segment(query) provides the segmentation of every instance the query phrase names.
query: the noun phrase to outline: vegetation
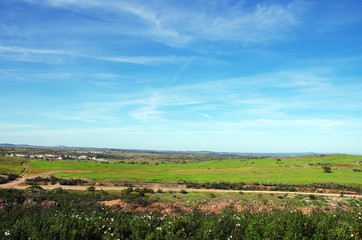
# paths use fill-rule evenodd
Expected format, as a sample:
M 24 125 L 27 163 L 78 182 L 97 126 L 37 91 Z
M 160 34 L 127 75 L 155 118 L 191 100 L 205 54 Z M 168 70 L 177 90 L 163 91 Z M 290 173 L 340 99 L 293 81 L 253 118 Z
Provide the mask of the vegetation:
M 9 157 L 0 157 L 0 175 L 7 173 L 19 174 L 23 172 L 24 172 L 25 168 L 24 166 L 30 162 L 30 160 L 25 158 Z
M 3 155 L 0 159 L 0 184 L 13 180 L 23 174 L 43 175 L 27 179 L 25 183 L 30 185 L 26 190 L 0 189 L 0 239 L 361 239 L 361 212 L 362 198 L 346 198 L 343 193 L 354 192 L 361 193 L 362 180 L 361 175 L 362 156 L 345 155 L 339 154 L 290 157 L 272 157 L 210 154 L 206 153 L 176 153 L 65 148 L 9 147 L 0 148 Z M 189 189 L 166 191 L 132 187 L 135 182 L 168 183 L 180 183 L 189 188 L 224 189 L 239 190 L 231 193 L 212 192 L 194 192 Z M 341 196 L 321 196 L 317 194 L 279 193 L 266 194 L 243 192 L 245 190 L 304 191 L 318 191 L 339 192 Z M 64 185 L 88 185 L 87 191 L 79 192 L 70 192 L 60 188 L 49 191 L 44 190 L 40 185 L 57 183 Z M 121 192 L 97 191 L 94 185 L 110 184 L 130 186 Z M 41 159 L 22 157 L 9 157 L 5 155 L 17 153 L 43 154 L 55 154 L 55 158 Z M 76 159 L 68 156 L 79 156 L 84 154 L 90 157 L 105 158 L 108 162 Z M 61 155 L 63 159 L 56 159 Z
M 119 164 L 115 163 L 105 164 L 87 161 L 63 160 L 59 160 L 49 161 L 37 159 L 32 161 L 29 165 L 29 172 L 35 174 L 50 171 L 56 171 L 53 176 L 65 178 L 89 178 L 97 181 L 120 182 L 161 182 L 176 183 L 181 181 L 196 182 L 227 182 L 236 183 L 240 182 L 251 183 L 255 182 L 269 184 L 312 184 L 316 182 L 323 183 L 333 183 L 354 186 L 362 186 L 361 172 L 352 170 L 361 168 L 361 156 L 345 155 L 325 155 L 321 156 L 289 157 L 282 158 L 281 163 L 277 163 L 275 158 L 271 157 L 259 159 L 239 159 L 215 160 L 200 162 L 191 162 L 183 164 L 172 163 L 155 165 L 133 164 Z M 326 174 L 320 169 L 324 164 L 328 164 L 333 167 L 333 172 Z
M 331 169 L 333 168 L 329 167 L 331 166 L 325 165 L 322 167 L 325 173 L 331 173 L 332 172 Z
M 185 181 L 181 184 L 185 184 L 187 188 L 198 188 L 213 189 L 236 190 L 257 190 L 280 191 L 289 191 L 293 192 L 297 191 L 301 192 L 306 191 L 311 191 L 313 192 L 319 189 L 321 191 L 328 189 L 329 190 L 350 191 L 354 192 L 361 193 L 361 186 L 353 186 L 341 184 L 331 183 L 323 183 L 301 184 L 284 184 L 262 183 L 249 183 L 241 182 L 237 183 L 223 182 L 205 182 L 207 183 L 189 182 Z
M 362 231 L 361 214 L 356 206 L 352 211 L 342 211 L 328 212 L 317 209 L 307 215 L 301 211 L 288 209 L 265 211 L 250 210 L 246 211 L 236 211 L 229 207 L 220 212 L 202 211 L 196 207 L 191 211 L 181 211 L 170 214 L 154 211 L 125 211 L 116 207 L 105 207 L 98 202 L 101 201 L 119 199 L 118 195 L 102 192 L 85 192 L 81 193 L 69 192 L 59 189 L 51 191 L 46 191 L 39 189 L 34 189 L 25 191 L 8 189 L 9 190 L 0 190 L 0 230 L 3 239 L 154 239 L 360 239 Z M 130 189 L 120 195 L 138 195 L 134 189 Z M 181 196 L 190 197 L 190 194 Z
M 175 163 L 184 164 L 190 162 L 194 162 L 225 159 L 254 159 L 263 158 L 264 156 L 241 154 L 231 154 L 207 152 L 184 152 L 162 151 L 153 151 L 131 150 L 108 149 L 88 148 L 57 147 L 47 147 L 25 146 L 0 146 L 1 155 L 3 156 L 11 154 L 25 154 L 29 155 L 34 154 L 47 154 L 58 155 L 65 159 L 70 159 L 66 156 L 77 156 L 86 155 L 92 158 L 93 157 L 107 159 L 111 160 L 113 163 L 144 164 L 150 164 Z
M 38 177 L 40 176 L 32 178 L 27 178 L 25 181 L 26 184 L 31 185 L 46 184 L 50 183 L 53 185 L 57 183 L 58 183 L 61 185 L 83 185 L 89 183 L 88 181 L 81 179 L 75 179 L 71 178 L 69 179 L 59 178 L 52 176 L 44 178 L 45 177 Z
M 19 175 L 17 174 L 9 173 L 5 173 L 1 175 L 0 176 L 0 184 L 6 183 L 14 180 L 17 178 L 18 178 Z

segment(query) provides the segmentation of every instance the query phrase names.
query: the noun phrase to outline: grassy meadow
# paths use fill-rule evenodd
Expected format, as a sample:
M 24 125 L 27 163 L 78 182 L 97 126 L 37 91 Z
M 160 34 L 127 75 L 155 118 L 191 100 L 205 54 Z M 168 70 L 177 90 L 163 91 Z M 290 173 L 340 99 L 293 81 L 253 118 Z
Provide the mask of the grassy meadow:
M 30 161 L 30 160 L 26 158 L 8 157 L 0 157 L 0 174 L 8 173 L 12 173 L 19 174 L 25 171 L 25 167 Z
M 43 173 L 50 172 L 57 177 L 88 178 L 98 181 L 125 182 L 147 182 L 158 183 L 162 182 L 171 183 L 182 181 L 207 182 L 221 181 L 234 182 L 254 182 L 271 183 L 302 184 L 318 182 L 331 182 L 340 184 L 355 185 L 362 185 L 361 168 L 362 156 L 344 155 L 336 154 L 334 155 L 318 155 L 299 157 L 285 157 L 281 158 L 273 157 L 254 159 L 217 160 L 198 162 L 191 162 L 183 164 L 172 163 L 162 164 L 134 164 L 124 163 L 120 164 L 115 161 L 107 164 L 89 161 L 67 160 L 55 160 L 51 161 L 37 159 L 32 161 L 29 165 L 29 173 Z M 325 165 L 331 166 L 331 172 L 327 173 L 321 168 Z

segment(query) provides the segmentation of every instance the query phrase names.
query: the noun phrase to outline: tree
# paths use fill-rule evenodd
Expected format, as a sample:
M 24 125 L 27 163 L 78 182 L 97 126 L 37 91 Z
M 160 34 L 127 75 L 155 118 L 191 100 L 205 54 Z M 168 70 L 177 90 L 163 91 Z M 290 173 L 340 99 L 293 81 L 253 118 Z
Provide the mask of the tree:
M 327 165 L 325 165 L 322 167 L 325 173 L 331 173 L 331 167 Z

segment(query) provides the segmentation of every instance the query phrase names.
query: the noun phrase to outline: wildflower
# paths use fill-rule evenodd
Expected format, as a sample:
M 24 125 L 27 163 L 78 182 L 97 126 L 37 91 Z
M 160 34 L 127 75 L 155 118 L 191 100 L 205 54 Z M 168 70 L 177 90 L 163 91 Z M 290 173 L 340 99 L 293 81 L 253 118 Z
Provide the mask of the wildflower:
M 351 237 L 354 237 L 353 233 L 352 235 L 351 233 Z
M 10 234 L 9 230 L 8 229 L 5 233 L 5 236 L 9 236 Z
M 236 224 L 237 227 L 241 226 L 240 225 L 240 223 Z
M 157 227 L 156 230 L 160 230 L 161 232 L 162 228 L 161 227 Z

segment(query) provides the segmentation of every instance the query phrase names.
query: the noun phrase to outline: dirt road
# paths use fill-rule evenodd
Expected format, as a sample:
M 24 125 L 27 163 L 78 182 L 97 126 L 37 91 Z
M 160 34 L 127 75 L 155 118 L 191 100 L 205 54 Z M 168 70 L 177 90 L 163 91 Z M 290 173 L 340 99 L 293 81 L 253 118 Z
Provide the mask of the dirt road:
M 183 189 L 189 192 L 222 192 L 226 193 L 235 192 L 240 192 L 240 190 L 233 190 L 211 189 L 195 189 L 187 188 L 183 185 L 174 184 L 142 183 L 134 183 L 132 187 L 137 187 L 141 188 L 145 187 L 150 188 L 156 191 L 159 189 L 166 192 L 171 191 L 177 192 Z M 330 196 L 339 197 L 340 194 L 327 193 L 295 192 L 273 191 L 254 191 L 242 190 L 243 193 L 247 193 L 278 194 L 295 194 L 310 195 L 310 194 L 322 196 Z M 33 177 L 37 177 L 38 175 L 33 176 L 23 177 L 17 179 L 11 182 L 4 184 L 0 184 L 0 188 L 5 188 L 24 189 L 30 186 L 24 184 L 26 178 Z M 44 189 L 49 190 L 57 188 L 61 188 L 67 190 L 87 190 L 88 186 L 74 186 L 60 185 L 59 183 L 52 185 L 39 185 Z M 95 190 L 114 191 L 119 191 L 128 188 L 124 186 L 95 186 Z M 362 198 L 362 195 L 344 194 L 344 197 Z M 55 172 L 47 173 L 45 174 L 50 174 Z

